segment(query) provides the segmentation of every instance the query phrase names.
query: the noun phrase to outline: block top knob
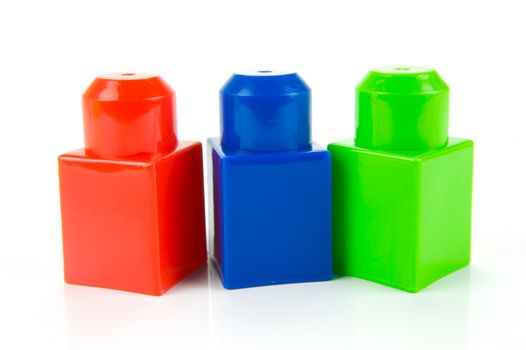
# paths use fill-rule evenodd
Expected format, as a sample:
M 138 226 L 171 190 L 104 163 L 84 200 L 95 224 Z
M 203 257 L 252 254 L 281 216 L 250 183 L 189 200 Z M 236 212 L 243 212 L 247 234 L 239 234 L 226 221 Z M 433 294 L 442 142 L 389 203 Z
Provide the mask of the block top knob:
M 448 135 L 449 91 L 448 86 L 434 69 L 423 67 L 386 67 L 371 70 L 356 88 L 356 146 L 365 148 L 389 150 L 422 150 L 442 147 L 447 144 Z
M 310 101 L 310 89 L 297 73 L 263 70 L 259 71 L 234 74 L 226 83 L 220 91 L 221 113 L 221 146 L 228 151 L 257 151 L 261 152 L 288 151 L 307 149 L 311 144 L 310 126 L 311 122 Z
M 96 78 L 87 89 L 83 95 L 83 110 L 85 149 L 87 153 L 101 157 L 117 158 L 145 154 L 152 154 L 169 152 L 176 148 L 177 142 L 176 136 L 175 93 L 167 83 L 158 75 L 143 73 L 121 73 L 101 75 Z

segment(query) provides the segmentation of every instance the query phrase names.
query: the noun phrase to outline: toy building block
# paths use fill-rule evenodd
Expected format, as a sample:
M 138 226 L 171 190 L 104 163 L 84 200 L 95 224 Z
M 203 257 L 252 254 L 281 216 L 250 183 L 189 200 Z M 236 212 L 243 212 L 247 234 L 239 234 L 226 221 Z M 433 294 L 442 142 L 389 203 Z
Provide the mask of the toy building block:
M 331 226 L 331 161 L 329 152 L 311 142 L 310 124 L 310 89 L 296 73 L 260 72 L 233 75 L 221 91 L 221 137 L 208 140 L 211 175 L 211 227 L 214 235 L 211 241 L 214 261 L 224 286 L 229 289 L 298 282 L 322 281 L 332 279 Z
M 85 148 L 59 156 L 59 170 L 62 218 L 65 279 L 67 283 L 115 289 L 152 295 L 160 295 L 207 261 L 206 249 L 202 163 L 202 148 L 199 142 L 178 141 L 175 132 L 175 95 L 171 88 L 157 75 L 143 74 L 111 74 L 97 77 L 83 95 Z
M 434 69 L 414 67 L 389 67 L 371 71 L 358 86 L 356 92 L 356 138 L 330 144 L 328 148 L 333 157 L 333 247 L 335 273 L 354 276 L 411 292 L 416 292 L 444 276 L 469 264 L 470 258 L 471 207 L 473 162 L 473 143 L 469 140 L 448 137 L 448 110 L 449 88 Z

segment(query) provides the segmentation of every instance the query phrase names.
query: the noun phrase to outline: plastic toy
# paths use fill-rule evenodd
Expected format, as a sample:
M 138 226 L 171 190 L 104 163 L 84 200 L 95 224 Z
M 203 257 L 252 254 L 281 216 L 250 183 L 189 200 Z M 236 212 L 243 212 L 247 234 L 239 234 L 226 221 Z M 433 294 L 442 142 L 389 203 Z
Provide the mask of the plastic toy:
M 65 279 L 68 283 L 116 289 L 153 295 L 160 295 L 207 261 L 206 249 L 202 162 L 202 148 L 199 142 L 178 141 L 175 132 L 175 95 L 171 88 L 157 75 L 129 73 L 104 75 L 96 78 L 83 95 L 85 148 L 59 156 L 59 168 L 62 217 Z
M 268 71 L 234 74 L 221 91 L 221 138 L 208 139 L 211 176 L 211 227 L 214 235 L 211 241 L 214 260 L 224 285 L 228 289 L 297 282 L 321 281 L 332 279 L 331 228 L 331 162 L 329 152 L 311 142 L 310 125 L 310 89 L 297 74 Z
M 356 92 L 356 138 L 330 144 L 328 148 L 333 158 L 333 181 L 334 267 L 337 274 L 354 276 L 412 292 L 416 292 L 440 278 L 469 264 L 470 258 L 471 205 L 473 162 L 473 143 L 469 140 L 448 137 L 448 110 L 449 88 L 433 69 L 414 67 L 390 67 L 371 71 L 358 86 Z

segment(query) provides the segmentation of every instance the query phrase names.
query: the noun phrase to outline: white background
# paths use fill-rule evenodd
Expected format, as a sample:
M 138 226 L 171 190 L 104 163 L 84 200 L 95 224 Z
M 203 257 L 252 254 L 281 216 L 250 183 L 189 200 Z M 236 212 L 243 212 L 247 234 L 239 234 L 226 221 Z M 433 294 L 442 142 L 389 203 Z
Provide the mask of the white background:
M 0 349 L 24 349 L 202 349 L 524 349 L 526 345 L 526 239 L 525 208 L 526 63 L 525 42 L 526 26 L 524 1 L 332 1 L 328 0 L 308 1 L 196 1 L 1 1 L 0 6 L 0 146 L 2 158 L 0 189 Z M 65 285 L 62 279 L 61 236 L 56 156 L 83 146 L 80 96 L 96 74 L 111 72 L 146 71 L 159 72 L 177 90 L 179 139 L 202 140 L 219 134 L 218 90 L 233 71 L 256 68 L 296 69 L 313 89 L 313 139 L 322 144 L 354 136 L 354 87 L 372 66 L 397 65 L 433 65 L 451 87 L 450 135 L 474 139 L 476 147 L 472 265 L 414 295 L 348 277 L 325 283 L 286 285 L 231 291 L 223 290 L 214 270 L 202 269 L 159 298 L 109 290 Z

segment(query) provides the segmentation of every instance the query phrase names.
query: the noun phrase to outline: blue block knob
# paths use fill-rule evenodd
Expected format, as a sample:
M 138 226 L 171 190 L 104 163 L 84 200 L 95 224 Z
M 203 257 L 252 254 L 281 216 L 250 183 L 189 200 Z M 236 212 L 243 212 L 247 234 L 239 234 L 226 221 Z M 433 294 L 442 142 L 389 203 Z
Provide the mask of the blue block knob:
M 230 152 L 242 151 L 263 152 L 305 150 L 311 148 L 311 136 L 310 87 L 295 73 L 268 71 L 258 71 L 247 73 L 238 73 L 233 75 L 222 88 L 220 93 L 221 105 L 221 144 L 224 150 Z

